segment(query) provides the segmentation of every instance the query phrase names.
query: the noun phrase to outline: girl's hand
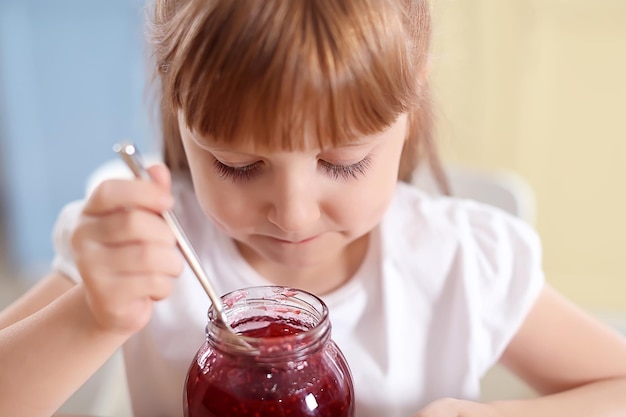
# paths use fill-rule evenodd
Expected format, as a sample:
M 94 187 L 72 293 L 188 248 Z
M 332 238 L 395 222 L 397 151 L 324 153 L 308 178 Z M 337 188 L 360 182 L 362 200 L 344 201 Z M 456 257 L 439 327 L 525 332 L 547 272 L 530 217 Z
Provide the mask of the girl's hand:
M 492 405 L 450 398 L 445 398 L 433 402 L 412 417 L 501 417 L 501 416 Z
M 173 198 L 170 193 L 171 178 L 166 167 L 157 164 L 148 170 L 154 182 L 139 180 L 107 180 L 100 184 L 88 198 L 72 238 L 72 246 L 77 266 L 82 277 L 88 304 L 98 324 L 106 330 L 134 333 L 146 325 L 151 315 L 153 302 L 167 297 L 173 290 L 173 279 L 181 274 L 183 267 L 183 259 L 176 247 L 175 237 L 159 213 L 170 208 L 173 204 Z

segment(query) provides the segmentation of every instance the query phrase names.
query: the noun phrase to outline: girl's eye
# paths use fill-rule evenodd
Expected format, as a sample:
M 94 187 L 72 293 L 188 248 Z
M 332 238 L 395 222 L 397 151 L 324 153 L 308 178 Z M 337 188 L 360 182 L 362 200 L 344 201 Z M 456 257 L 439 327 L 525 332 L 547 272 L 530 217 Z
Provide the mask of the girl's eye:
M 333 164 L 323 160 L 319 160 L 320 167 L 335 180 L 344 180 L 357 179 L 360 177 L 365 175 L 372 161 L 369 155 L 360 161 L 353 164 L 345 165 L 337 164 Z
M 363 159 L 353 164 L 344 165 L 342 164 L 334 164 L 323 160 L 319 160 L 319 165 L 324 171 L 328 175 L 335 180 L 344 180 L 357 179 L 366 174 L 371 164 L 371 159 L 369 155 Z M 235 167 L 225 164 L 214 158 L 214 166 L 218 175 L 222 179 L 228 179 L 234 182 L 238 182 L 251 180 L 260 173 L 263 165 L 262 160 L 245 166 Z
M 261 161 L 255 162 L 251 164 L 239 167 L 235 167 L 227 165 L 214 158 L 213 160 L 215 169 L 216 169 L 218 176 L 222 179 L 229 179 L 235 182 L 245 181 L 250 180 L 256 176 L 259 172 L 263 163 Z

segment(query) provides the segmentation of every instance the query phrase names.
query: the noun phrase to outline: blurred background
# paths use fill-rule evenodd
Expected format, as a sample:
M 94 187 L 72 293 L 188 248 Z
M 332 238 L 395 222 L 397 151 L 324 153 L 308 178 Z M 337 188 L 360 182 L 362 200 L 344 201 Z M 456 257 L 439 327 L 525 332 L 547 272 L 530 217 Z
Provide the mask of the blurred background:
M 150 121 L 147 116 L 145 86 L 146 75 L 143 42 L 143 1 L 131 0 L 108 2 L 65 0 L 50 2 L 39 0 L 0 0 L 0 183 L 4 256 L 8 263 L 10 274 L 3 274 L 3 280 L 16 278 L 30 283 L 46 272 L 52 253 L 50 234 L 57 213 L 64 204 L 83 195 L 86 177 L 100 164 L 113 156 L 112 144 L 127 137 L 143 144 L 150 135 Z
M 435 92 L 440 108 L 439 131 L 446 159 L 462 164 L 492 170 L 511 170 L 521 175 L 531 186 L 535 196 L 536 212 L 534 223 L 543 240 L 545 251 L 544 263 L 548 281 L 579 304 L 597 311 L 626 311 L 626 154 L 626 0 L 599 0 L 592 2 L 581 0 L 435 0 L 435 21 L 433 75 Z
M 532 214 L 527 220 L 535 226 L 544 242 L 546 275 L 550 283 L 580 305 L 626 333 L 626 185 L 626 124 L 624 120 L 626 103 L 626 1 L 622 0 L 434 0 L 434 36 L 432 72 L 442 150 L 447 164 L 488 173 L 513 173 L 531 187 Z M 147 87 L 146 55 L 143 48 L 143 0 L 101 2 L 80 0 L 0 0 L 0 309 L 46 273 L 52 255 L 51 232 L 57 213 L 65 203 L 83 196 L 86 178 L 102 163 L 114 158 L 111 148 L 117 140 L 133 139 L 146 151 L 158 150 Z

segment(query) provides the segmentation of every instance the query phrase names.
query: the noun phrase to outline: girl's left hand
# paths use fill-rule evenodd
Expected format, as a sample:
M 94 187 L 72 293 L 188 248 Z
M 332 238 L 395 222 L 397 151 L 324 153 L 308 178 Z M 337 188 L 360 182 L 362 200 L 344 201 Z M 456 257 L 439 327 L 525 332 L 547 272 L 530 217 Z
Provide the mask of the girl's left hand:
M 417 413 L 412 417 L 500 417 L 500 415 L 492 405 L 450 398 L 444 398 L 433 402 Z

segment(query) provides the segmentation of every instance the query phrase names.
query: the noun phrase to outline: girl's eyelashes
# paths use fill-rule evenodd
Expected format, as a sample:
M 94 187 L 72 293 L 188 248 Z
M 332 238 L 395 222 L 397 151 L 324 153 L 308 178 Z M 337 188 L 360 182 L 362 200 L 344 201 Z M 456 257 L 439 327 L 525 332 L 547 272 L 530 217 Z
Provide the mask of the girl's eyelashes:
M 357 179 L 365 175 L 372 161 L 369 155 L 357 162 L 352 164 L 334 164 L 321 159 L 318 162 L 320 168 L 334 180 L 344 180 Z M 213 164 L 218 176 L 224 180 L 228 179 L 234 182 L 238 182 L 251 180 L 256 176 L 261 173 L 264 164 L 263 161 L 258 161 L 248 165 L 234 167 L 223 163 L 213 157 Z
M 319 160 L 319 164 L 322 169 L 335 180 L 344 180 L 357 179 L 365 175 L 372 162 L 370 155 L 355 163 L 346 165 L 340 164 L 333 164 L 323 160 Z
M 245 166 L 235 167 L 227 165 L 214 158 L 213 157 L 214 166 L 220 179 L 229 179 L 235 182 L 251 180 L 254 176 L 260 172 L 263 162 L 259 161 Z

